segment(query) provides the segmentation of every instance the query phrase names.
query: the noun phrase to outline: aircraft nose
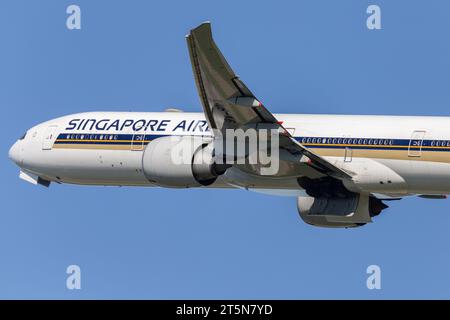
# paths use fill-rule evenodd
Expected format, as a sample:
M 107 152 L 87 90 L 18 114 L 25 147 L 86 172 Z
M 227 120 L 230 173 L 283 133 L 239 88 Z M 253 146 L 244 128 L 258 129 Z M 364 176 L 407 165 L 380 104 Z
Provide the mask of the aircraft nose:
M 11 160 L 17 164 L 19 163 L 20 159 L 20 154 L 19 141 L 15 142 L 9 150 L 9 151 L 8 155 Z

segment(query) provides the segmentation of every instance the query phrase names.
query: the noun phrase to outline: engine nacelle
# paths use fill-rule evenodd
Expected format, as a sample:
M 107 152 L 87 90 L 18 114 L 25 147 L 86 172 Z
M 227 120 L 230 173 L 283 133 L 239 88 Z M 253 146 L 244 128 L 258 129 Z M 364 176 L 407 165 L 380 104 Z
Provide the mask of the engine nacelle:
M 297 198 L 297 204 L 300 217 L 307 223 L 316 226 L 325 227 L 344 228 L 361 226 L 372 221 L 371 218 L 379 214 L 384 209 L 388 207 L 379 200 L 366 194 L 356 194 L 356 193 L 345 198 L 332 198 L 322 197 L 316 198 L 308 196 L 302 196 Z
M 212 140 L 204 137 L 188 136 L 168 136 L 155 139 L 148 144 L 144 151 L 143 158 L 143 170 L 145 175 L 150 182 L 163 187 L 184 188 L 211 185 L 217 178 L 221 174 L 226 170 L 214 163 L 214 152 Z

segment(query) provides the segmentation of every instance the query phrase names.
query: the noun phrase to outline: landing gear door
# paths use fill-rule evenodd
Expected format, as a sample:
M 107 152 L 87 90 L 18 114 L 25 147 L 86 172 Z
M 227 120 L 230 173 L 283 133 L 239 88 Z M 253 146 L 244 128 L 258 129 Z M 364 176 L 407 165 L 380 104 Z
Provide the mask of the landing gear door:
M 412 133 L 408 148 L 408 157 L 421 157 L 421 153 L 423 142 L 423 140 L 425 135 L 425 131 L 423 130 L 417 130 Z
M 42 150 L 51 150 L 54 142 L 56 139 L 56 135 L 58 126 L 56 125 L 51 125 L 46 129 L 42 145 Z

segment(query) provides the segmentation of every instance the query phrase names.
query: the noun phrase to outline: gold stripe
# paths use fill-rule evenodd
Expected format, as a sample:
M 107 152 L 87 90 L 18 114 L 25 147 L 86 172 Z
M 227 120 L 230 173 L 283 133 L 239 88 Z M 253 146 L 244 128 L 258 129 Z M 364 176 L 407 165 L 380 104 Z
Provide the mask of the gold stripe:
M 408 156 L 408 150 L 369 150 L 353 149 L 349 148 L 351 151 L 352 158 L 363 158 L 386 159 L 420 161 L 441 162 L 446 163 L 450 163 L 450 153 L 446 151 L 421 151 L 420 156 Z M 313 151 L 322 156 L 345 157 L 345 149 L 314 148 Z M 418 152 L 418 150 L 413 150 L 414 152 Z

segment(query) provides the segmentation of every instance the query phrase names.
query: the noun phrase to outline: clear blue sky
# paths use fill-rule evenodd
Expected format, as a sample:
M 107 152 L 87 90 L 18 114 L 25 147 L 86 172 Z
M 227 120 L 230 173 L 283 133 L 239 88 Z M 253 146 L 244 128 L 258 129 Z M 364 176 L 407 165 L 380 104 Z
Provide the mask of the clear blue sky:
M 0 2 L 0 48 L 1 164 L 2 168 L 0 230 L 0 298 L 378 298 L 450 298 L 450 201 L 413 198 L 396 202 L 370 225 L 358 229 L 340 230 L 314 228 L 303 223 L 298 216 L 294 198 L 269 196 L 238 190 L 180 190 L 53 185 L 48 189 L 31 185 L 18 179 L 18 169 L 7 158 L 8 147 L 28 128 L 42 121 L 66 114 L 92 110 L 160 111 L 170 106 L 192 111 L 201 111 L 194 83 L 184 36 L 189 29 L 206 20 L 211 20 L 216 40 L 232 66 L 251 89 L 273 112 L 302 113 L 450 115 L 450 45 L 448 17 L 450 5 L 449 1 L 317 1 L 94 1 L 76 0 L 31 1 L 5 0 Z M 369 31 L 366 27 L 366 9 L 369 4 L 379 4 L 382 11 L 382 31 Z M 66 6 L 77 3 L 82 9 L 82 30 L 66 30 Z M 82 290 L 66 290 L 66 266 L 78 264 L 82 271 Z M 366 289 L 366 267 L 373 263 L 382 268 L 382 290 Z

